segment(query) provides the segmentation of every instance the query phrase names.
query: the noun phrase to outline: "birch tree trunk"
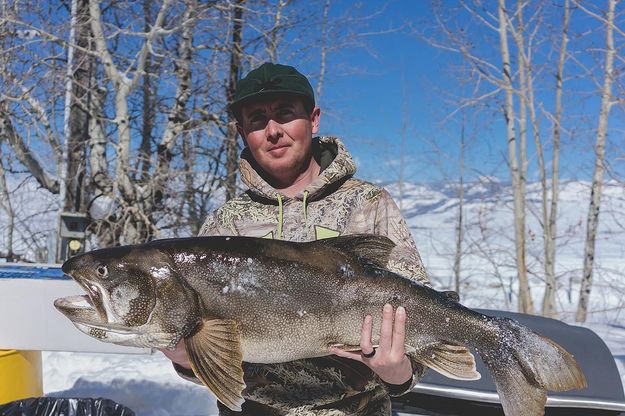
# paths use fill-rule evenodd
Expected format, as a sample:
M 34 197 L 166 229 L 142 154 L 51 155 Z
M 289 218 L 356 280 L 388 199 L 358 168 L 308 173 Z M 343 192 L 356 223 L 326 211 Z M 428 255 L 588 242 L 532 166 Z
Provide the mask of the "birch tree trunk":
M 246 0 L 236 0 L 234 7 L 233 19 L 232 40 L 230 56 L 229 80 L 226 95 L 228 104 L 233 101 L 240 71 L 242 50 L 242 32 L 243 4 Z M 236 128 L 236 120 L 231 112 L 228 110 L 228 119 L 226 143 L 226 179 L 225 183 L 226 193 L 226 199 L 231 199 L 235 197 L 237 192 L 237 179 L 239 152 L 238 135 Z
M 186 7 L 182 17 L 182 32 L 178 47 L 178 54 L 175 66 L 177 86 L 173 105 L 169 112 L 167 125 L 157 150 L 157 165 L 152 186 L 155 197 L 154 205 L 160 204 L 165 190 L 166 183 L 169 178 L 170 163 L 172 158 L 172 151 L 177 139 L 183 131 L 184 125 L 188 118 L 185 113 L 188 101 L 191 95 L 191 87 L 192 79 L 191 62 L 193 54 L 193 32 L 196 22 L 196 14 L 198 5 L 196 0 L 185 0 Z
M 556 247 L 558 202 L 559 196 L 559 157 L 562 113 L 562 100 L 564 65 L 566 60 L 570 17 L 570 0 L 565 0 L 564 7 L 563 25 L 556 78 L 555 114 L 554 118 L 553 135 L 552 165 L 551 186 L 551 201 L 544 236 L 545 266 L 546 286 L 542 311 L 543 315 L 547 316 L 551 316 L 551 312 L 556 310 L 555 300 L 555 295 L 557 288 L 555 270 Z
M 529 97 L 532 121 L 538 155 L 539 169 L 541 183 L 543 236 L 544 251 L 545 289 L 542 305 L 542 316 L 557 318 L 557 307 L 556 303 L 557 283 L 555 271 L 556 247 L 555 243 L 556 237 L 556 224 L 559 193 L 559 156 L 562 107 L 563 74 L 568 40 L 568 32 L 570 17 L 570 7 L 569 0 L 565 0 L 562 34 L 556 77 L 556 90 L 552 156 L 551 191 L 550 198 L 547 184 L 546 171 L 541 141 L 538 133 L 538 123 L 535 116 L 533 85 L 530 80 Z M 531 66 L 526 54 L 526 66 Z
M 268 44 L 266 48 L 267 50 L 267 55 L 270 62 L 278 62 L 278 34 L 282 19 L 283 15 L 283 8 L 287 5 L 287 1 L 282 0 L 278 0 L 276 7 L 276 11 L 274 17 L 274 22 L 273 26 L 270 30 L 268 36 L 269 38 L 267 42 Z
M 526 28 L 523 19 L 523 8 L 528 4 L 524 1 L 518 0 L 517 5 L 516 19 L 518 24 L 514 36 L 515 41 L 519 55 L 519 69 L 521 84 L 520 98 L 522 102 L 522 109 L 527 107 L 532 128 L 532 133 L 536 150 L 541 189 L 541 223 L 543 230 L 543 235 L 545 283 L 545 290 L 542 305 L 542 315 L 550 317 L 557 317 L 555 294 L 557 290 L 555 272 L 555 217 L 557 213 L 558 186 L 557 179 L 559 140 L 554 146 L 554 165 L 552 175 L 552 200 L 551 209 L 549 205 L 549 193 L 545 163 L 545 159 L 535 103 L 532 52 L 529 45 L 535 44 L 532 38 L 526 41 L 525 36 Z M 566 39 L 568 27 L 568 4 L 565 2 L 565 14 L 563 32 L 563 41 L 561 45 L 557 78 L 561 81 L 566 49 Z M 561 116 L 561 96 L 562 86 L 561 82 L 557 85 L 556 94 L 556 101 L 558 124 Z M 525 117 L 521 116 L 521 123 L 525 124 Z
M 13 261 L 14 254 L 13 247 L 15 224 L 15 216 L 14 209 L 11 202 L 11 197 L 8 186 L 7 187 L 6 174 L 2 158 L 2 149 L 0 146 L 0 207 L 6 214 L 8 222 L 7 226 L 6 243 L 6 253 L 2 253 L 2 256 L 6 258 L 8 262 Z
M 453 269 L 454 275 L 454 285 L 456 293 L 460 296 L 461 280 L 461 264 L 463 249 L 462 245 L 464 238 L 464 177 L 465 161 L 464 157 L 465 151 L 465 125 L 466 123 L 464 111 L 463 111 L 461 121 L 460 145 L 459 166 L 458 212 L 456 226 L 456 243 Z
M 89 9 L 92 33 L 97 53 L 104 66 L 105 74 L 112 84 L 114 92 L 115 123 L 117 131 L 115 178 L 113 185 L 113 195 L 119 196 L 118 201 L 122 209 L 124 217 L 118 225 L 122 231 L 122 243 L 129 244 L 145 241 L 142 235 L 145 231 L 144 227 L 150 228 L 154 226 L 138 204 L 139 198 L 145 196 L 145 189 L 136 189 L 132 182 L 130 161 L 131 155 L 131 138 L 129 108 L 129 95 L 135 89 L 145 70 L 146 60 L 152 48 L 152 44 L 161 33 L 166 13 L 171 4 L 171 0 L 164 1 L 151 29 L 145 36 L 145 40 L 134 64 L 125 71 L 121 71 L 115 63 L 106 43 L 100 7 L 100 0 L 90 0 Z M 127 77 L 131 70 L 134 69 L 132 78 Z
M 528 75 L 526 67 L 523 63 L 524 46 L 522 40 L 519 48 L 517 45 L 517 62 L 519 81 L 519 108 L 518 163 L 519 167 L 518 186 L 513 185 L 514 214 L 515 222 L 515 250 L 517 258 L 517 267 L 519 271 L 519 286 L 520 312 L 535 314 L 527 276 L 526 249 L 526 219 L 527 159 L 527 117 L 528 103 L 526 99 L 528 87 Z M 519 26 L 514 37 L 523 37 L 524 24 L 522 0 L 517 2 L 516 16 Z M 505 15 L 507 30 L 514 31 L 514 27 L 506 11 Z M 522 281 L 526 281 L 527 291 L 523 296 Z M 512 85 L 512 68 L 509 64 L 510 72 L 510 85 Z M 519 265 L 520 261 L 522 258 L 522 265 Z M 512 117 L 514 121 L 514 112 Z
M 86 146 L 88 142 L 89 122 L 89 110 L 91 73 L 94 68 L 94 60 L 93 55 L 89 54 L 91 33 L 90 29 L 89 0 L 77 0 L 76 20 L 74 40 L 76 48 L 72 44 L 73 52 L 71 75 L 71 93 L 68 126 L 68 134 L 65 138 L 68 151 L 66 179 L 66 188 L 65 201 L 63 201 L 64 209 L 75 212 L 85 212 L 86 208 L 85 184 L 86 168 Z
M 508 22 L 505 0 L 498 0 L 498 12 L 500 49 L 503 67 L 503 81 L 505 92 L 504 114 L 506 122 L 509 166 L 511 174 L 513 195 L 513 208 L 515 235 L 515 246 L 518 282 L 519 282 L 519 295 L 518 310 L 523 313 L 535 314 L 527 276 L 525 238 L 525 197 L 522 170 L 525 162 L 521 162 L 521 171 L 519 170 L 517 153 L 516 149 L 517 141 L 515 129 L 515 115 L 513 99 L 514 92 L 513 88 L 509 49 L 507 40 Z
M 606 34 L 606 47 L 603 83 L 601 94 L 601 107 L 596 135 L 594 172 L 591 184 L 591 194 L 587 222 L 587 227 L 582 280 L 580 290 L 580 295 L 576 315 L 576 322 L 585 322 L 587 318 L 589 303 L 593 280 L 593 270 L 595 255 L 596 238 L 598 229 L 601 198 L 603 182 L 605 155 L 605 146 L 607 134 L 609 114 L 613 104 L 612 97 L 612 87 L 614 75 L 614 61 L 616 52 L 614 44 L 614 21 L 616 0 L 608 0 L 608 10 L 605 18 Z
M 324 4 L 322 19 L 321 38 L 320 63 L 319 78 L 316 87 L 316 99 L 317 105 L 320 105 L 321 99 L 325 77 L 326 67 L 326 63 L 328 48 L 328 17 L 331 1 L 332 0 L 327 0 Z
M 141 144 L 139 148 L 139 158 L 138 162 L 141 166 L 140 176 L 142 184 L 149 181 L 152 162 L 152 143 L 155 118 L 156 94 L 155 88 L 152 84 L 153 71 L 152 64 L 152 58 L 150 54 L 146 57 L 145 70 L 142 79 L 142 117 Z M 152 22 L 152 0 L 143 0 L 144 27 L 144 31 L 148 33 Z

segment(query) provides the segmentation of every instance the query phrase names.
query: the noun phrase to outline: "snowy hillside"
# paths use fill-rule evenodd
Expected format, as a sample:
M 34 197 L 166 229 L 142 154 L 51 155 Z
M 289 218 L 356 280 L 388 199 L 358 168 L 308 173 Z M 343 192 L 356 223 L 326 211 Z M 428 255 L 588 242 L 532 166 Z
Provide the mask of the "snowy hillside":
M 461 300 L 468 306 L 516 310 L 516 268 L 514 262 L 514 233 L 510 187 L 490 179 L 465 185 L 464 226 L 465 233 L 463 242 Z M 431 279 L 438 288 L 452 288 L 458 203 L 456 187 L 443 185 L 439 187 L 408 184 L 404 186 L 403 210 Z M 599 292 L 592 296 L 590 322 L 624 323 L 625 267 L 622 260 L 625 256 L 625 187 L 616 183 L 608 183 L 604 188 L 596 252 L 593 287 Z M 561 183 L 558 213 L 556 267 L 558 282 L 558 307 L 564 320 L 570 321 L 577 305 L 580 277 L 582 271 L 590 184 L 576 181 Z M 527 218 L 528 266 L 535 305 L 539 307 L 542 301 L 543 279 L 543 249 L 540 206 L 541 196 L 539 183 L 528 184 L 528 207 L 531 213 Z M 399 203 L 399 192 L 396 183 L 387 187 Z

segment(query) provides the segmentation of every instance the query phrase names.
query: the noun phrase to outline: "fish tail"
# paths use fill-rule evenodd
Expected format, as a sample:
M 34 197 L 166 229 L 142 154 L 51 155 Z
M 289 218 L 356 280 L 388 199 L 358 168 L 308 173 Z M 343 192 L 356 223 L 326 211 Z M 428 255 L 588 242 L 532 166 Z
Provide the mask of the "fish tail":
M 495 342 L 489 342 L 490 347 L 479 353 L 492 375 L 506 416 L 535 416 L 544 415 L 544 408 L 546 401 L 546 390 L 557 391 L 586 388 L 586 380 L 579 366 L 572 355 L 555 342 L 536 333 L 508 318 L 492 318 L 489 322 L 494 325 Z

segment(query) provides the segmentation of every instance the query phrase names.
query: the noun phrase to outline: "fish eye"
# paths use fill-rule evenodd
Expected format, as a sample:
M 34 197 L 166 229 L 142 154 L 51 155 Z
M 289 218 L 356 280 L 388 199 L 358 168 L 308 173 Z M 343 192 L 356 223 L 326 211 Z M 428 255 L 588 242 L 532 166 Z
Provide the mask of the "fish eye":
M 107 277 L 108 273 L 108 270 L 106 265 L 99 265 L 96 269 L 96 271 L 100 277 Z

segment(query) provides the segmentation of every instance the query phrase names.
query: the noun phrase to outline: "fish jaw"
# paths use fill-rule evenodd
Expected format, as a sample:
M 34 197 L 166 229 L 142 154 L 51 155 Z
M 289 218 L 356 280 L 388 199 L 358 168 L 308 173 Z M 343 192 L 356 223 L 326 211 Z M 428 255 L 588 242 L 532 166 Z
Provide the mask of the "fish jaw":
M 108 323 L 101 313 L 96 308 L 87 294 L 55 299 L 54 306 L 70 320 L 78 330 L 100 341 L 114 344 L 137 347 L 154 348 L 166 348 L 175 342 L 176 334 L 163 332 L 150 322 L 136 327 L 128 327 L 120 324 Z
M 54 302 L 54 306 L 62 313 L 73 322 L 80 322 L 87 325 L 90 323 L 99 324 L 104 323 L 102 315 L 97 309 L 91 299 L 88 295 L 77 295 L 56 299 Z

